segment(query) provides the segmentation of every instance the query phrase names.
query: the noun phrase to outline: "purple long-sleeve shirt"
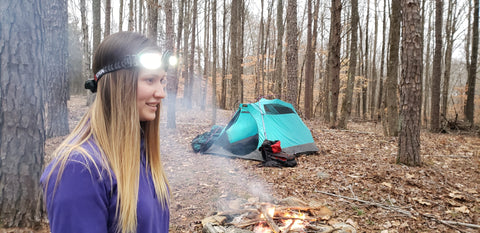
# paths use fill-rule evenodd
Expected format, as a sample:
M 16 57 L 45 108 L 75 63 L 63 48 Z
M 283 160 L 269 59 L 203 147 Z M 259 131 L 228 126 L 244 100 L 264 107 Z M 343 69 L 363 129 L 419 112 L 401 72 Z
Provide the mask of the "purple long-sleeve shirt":
M 58 172 L 58 167 L 54 170 L 47 187 L 45 187 L 47 176 L 52 168 L 52 162 L 45 170 L 40 181 L 44 188 L 44 194 L 46 198 L 46 205 L 52 233 L 116 233 L 117 222 L 115 216 L 117 205 L 117 182 L 115 176 L 110 179 L 106 171 L 101 168 L 98 158 L 99 152 L 95 144 L 90 141 L 82 146 L 94 159 L 99 169 L 97 170 L 92 161 L 86 159 L 78 152 L 73 153 L 67 163 L 56 189 L 55 184 Z M 156 195 L 151 174 L 146 168 L 145 157 L 145 151 L 142 145 L 139 185 L 137 208 L 137 233 L 169 233 L 169 211 L 167 205 L 163 208 Z

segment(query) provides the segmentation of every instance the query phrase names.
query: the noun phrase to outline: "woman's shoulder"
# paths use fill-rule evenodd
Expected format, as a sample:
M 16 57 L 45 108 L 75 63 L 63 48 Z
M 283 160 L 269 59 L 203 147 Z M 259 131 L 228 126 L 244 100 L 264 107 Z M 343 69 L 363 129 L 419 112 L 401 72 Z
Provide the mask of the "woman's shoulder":
M 78 146 L 73 147 L 59 152 L 46 167 L 41 179 L 43 181 L 48 177 L 52 175 L 56 176 L 59 172 L 62 173 L 66 171 L 70 172 L 83 173 L 88 172 L 88 174 L 97 178 L 101 178 L 108 174 L 108 170 L 109 170 L 107 162 L 103 158 L 103 156 L 101 151 L 94 141 L 89 139 Z

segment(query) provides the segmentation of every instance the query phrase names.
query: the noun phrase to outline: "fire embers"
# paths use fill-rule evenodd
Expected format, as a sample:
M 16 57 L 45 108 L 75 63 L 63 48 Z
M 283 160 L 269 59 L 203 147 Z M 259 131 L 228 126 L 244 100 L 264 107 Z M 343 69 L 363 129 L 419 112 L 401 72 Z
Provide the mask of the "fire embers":
M 333 213 L 328 207 L 314 203 L 307 204 L 296 198 L 288 198 L 279 202 L 275 205 L 270 203 L 255 203 L 247 204 L 241 209 L 230 210 L 216 213 L 216 215 L 210 216 L 202 220 L 203 232 L 210 233 L 260 233 L 315 232 L 336 232 L 351 233 L 356 232 L 353 221 L 349 220 L 345 223 L 337 221 L 331 218 Z

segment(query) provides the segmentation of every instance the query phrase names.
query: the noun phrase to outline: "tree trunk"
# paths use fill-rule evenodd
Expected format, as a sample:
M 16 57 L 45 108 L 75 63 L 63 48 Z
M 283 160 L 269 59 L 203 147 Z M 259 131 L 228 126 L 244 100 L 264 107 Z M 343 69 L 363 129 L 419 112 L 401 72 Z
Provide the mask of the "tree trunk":
M 383 112 L 382 123 L 383 123 L 385 136 L 398 136 L 399 125 L 398 124 L 398 105 L 397 88 L 398 72 L 399 56 L 398 58 L 399 50 L 400 32 L 401 8 L 400 1 L 392 1 L 390 22 L 389 45 L 389 57 L 387 63 L 387 77 L 385 83 L 385 111 Z
M 203 81 L 204 83 L 202 91 L 201 104 L 201 110 L 204 111 L 206 107 L 206 102 L 208 86 L 209 72 L 209 68 L 208 70 L 209 64 L 209 41 L 210 21 L 209 16 L 210 18 L 209 9 L 209 1 L 205 1 L 204 10 L 204 44 L 203 49 L 204 60 L 203 65 L 204 63 L 203 72 Z
M 456 29 L 456 23 L 457 19 L 454 13 L 453 13 L 456 8 L 457 1 L 449 0 L 448 6 L 448 10 L 446 24 L 446 31 L 445 36 L 446 40 L 445 61 L 445 66 L 443 84 L 441 106 L 441 114 L 447 119 L 448 102 L 450 83 L 450 76 L 453 50 L 454 36 Z
M 275 56 L 275 68 L 273 80 L 273 89 L 272 87 L 273 92 L 272 94 L 277 98 L 281 98 L 282 94 L 281 92 L 282 90 L 282 81 L 283 73 L 282 69 L 283 65 L 283 36 L 284 32 L 283 17 L 283 0 L 277 0 L 277 16 L 276 20 L 277 32 L 277 42 Z
M 231 55 L 230 53 L 232 79 L 231 80 L 231 95 L 230 107 L 234 109 L 238 106 L 241 97 L 240 94 L 240 86 L 241 72 L 240 51 L 240 47 L 241 25 L 241 17 L 240 15 L 242 6 L 241 1 L 243 0 L 233 0 L 231 6 L 230 36 L 230 47 Z
M 185 89 L 187 96 L 186 100 L 185 98 L 187 108 L 190 109 L 192 108 L 192 104 L 193 98 L 192 100 L 193 93 L 194 79 L 195 51 L 196 34 L 197 14 L 197 4 L 198 0 L 193 0 L 192 16 L 192 31 L 190 47 L 189 63 L 188 80 L 189 78 L 187 89 Z
M 384 86 L 384 79 L 385 58 L 385 54 L 386 34 L 386 19 L 382 21 L 382 38 L 381 59 L 380 71 L 379 80 L 379 91 L 377 103 L 377 110 L 378 108 L 377 117 L 379 120 L 381 120 L 381 112 L 383 112 L 384 105 L 383 104 L 383 100 L 384 90 L 383 92 Z M 384 0 L 383 17 L 383 19 L 384 19 L 386 18 L 387 0 Z
M 189 91 L 190 81 L 189 76 L 190 78 L 189 72 L 190 62 L 188 58 L 189 56 L 188 52 L 189 52 L 188 42 L 190 37 L 190 23 L 191 15 L 187 12 L 191 12 L 190 11 L 188 0 L 182 0 L 183 3 L 184 1 L 184 17 L 185 17 L 183 29 L 184 29 L 183 50 L 183 61 L 182 78 L 184 79 L 183 94 L 183 103 L 186 107 L 190 104 Z
M 431 99 L 430 97 L 431 91 L 430 86 L 431 88 L 431 82 L 430 69 L 431 65 L 430 58 L 431 51 L 430 47 L 431 43 L 426 43 L 426 54 L 424 77 L 424 81 L 425 85 L 423 85 L 424 89 L 423 104 L 422 112 L 423 118 L 423 125 L 427 126 L 428 124 L 429 114 L 428 110 L 430 109 L 429 104 Z M 427 31 L 427 37 L 426 41 L 429 42 L 431 41 L 432 22 L 431 21 L 433 10 L 429 8 L 428 26 Z M 429 4 L 430 6 L 433 4 Z
M 227 93 L 226 88 L 227 90 L 227 82 L 226 77 L 227 69 L 226 60 L 227 62 L 226 55 L 226 17 L 227 13 L 226 8 L 226 1 L 224 0 L 223 3 L 223 15 L 222 32 L 223 36 L 222 37 L 222 76 L 221 93 L 220 108 L 222 109 L 226 109 Z
M 369 34 L 370 4 L 370 0 L 367 0 L 366 10 L 365 27 L 365 49 L 363 65 L 364 84 L 362 86 L 362 119 L 366 120 L 367 115 L 368 103 L 367 97 L 368 97 L 367 91 L 372 88 L 371 87 L 372 82 L 370 73 L 369 72 Z
M 443 0 L 436 0 L 435 29 L 435 46 L 433 62 L 432 84 L 431 89 L 431 112 L 430 119 L 431 117 L 430 132 L 439 132 L 440 128 L 439 116 L 440 105 L 440 90 L 442 62 L 442 45 L 443 41 L 442 36 L 443 10 Z
M 315 66 L 314 61 L 315 54 L 313 48 L 313 30 L 312 26 L 313 20 L 313 9 L 311 1 L 307 1 L 307 15 L 308 13 L 307 19 L 308 23 L 307 24 L 307 33 L 306 58 L 305 81 L 304 105 L 304 118 L 308 119 L 312 118 L 313 112 L 313 97 L 314 75 L 314 70 Z
M 347 121 L 351 113 L 352 103 L 351 105 L 353 94 L 353 90 L 355 83 L 355 75 L 357 59 L 357 34 L 359 18 L 358 11 L 358 0 L 351 0 L 351 40 L 349 65 L 348 74 L 348 78 L 346 92 L 345 96 L 342 102 L 341 116 L 338 125 L 338 127 L 343 129 L 347 127 Z
M 97 49 L 97 48 L 101 41 L 101 0 L 93 0 L 92 3 L 92 13 L 93 21 L 92 19 L 93 25 L 93 38 L 92 36 L 93 42 L 93 51 L 94 53 Z
M 0 227 L 38 227 L 43 219 L 42 213 L 43 203 L 39 181 L 43 167 L 45 135 L 44 120 L 44 99 L 45 77 L 51 77 L 46 71 L 42 53 L 45 40 L 44 36 L 42 14 L 50 9 L 44 7 L 48 5 L 43 1 L 36 1 L 12 0 L 0 7 L 0 63 L 0 192 Z M 67 9 L 59 9 L 64 14 Z M 61 6 L 66 6 L 56 1 Z
M 216 10 L 217 4 L 217 0 L 213 0 L 211 8 L 212 8 L 212 38 L 213 52 L 212 50 L 213 55 L 212 68 L 211 74 L 212 78 L 212 116 L 211 121 L 213 126 L 216 122 L 217 104 L 217 96 L 216 98 L 217 92 L 217 59 L 217 28 L 216 19 L 217 15 Z
M 167 73 L 167 128 L 171 129 L 176 128 L 176 102 L 178 86 L 178 66 L 170 68 Z M 173 54 L 174 50 L 174 31 L 173 8 L 173 4 L 171 0 L 164 1 L 165 21 L 165 27 L 166 31 L 165 49 L 170 52 L 171 52 L 174 57 L 177 54 Z M 154 14 L 154 16 L 158 17 L 158 11 L 154 10 L 149 8 L 149 19 L 152 18 L 150 14 Z M 179 36 L 181 37 L 182 25 L 183 23 L 181 19 L 178 25 Z M 153 31 L 157 31 L 156 27 L 152 28 L 149 24 L 149 30 L 152 36 L 157 34 L 152 33 Z M 183 13 L 183 6 L 180 6 L 179 19 Z M 156 9 L 157 7 L 158 1 L 154 0 L 153 4 Z M 178 38 L 177 45 L 177 52 L 180 42 L 180 38 Z M 179 3 L 180 5 L 183 3 Z
M 297 102 L 297 97 L 298 89 L 297 85 L 298 79 L 298 60 L 297 27 L 297 0 L 288 0 L 287 17 L 287 51 L 286 55 L 287 71 L 287 89 L 285 99 L 288 102 L 294 105 L 295 108 L 298 109 Z
M 371 79 L 370 102 L 370 119 L 374 121 L 376 112 L 376 106 L 375 102 L 376 98 L 377 86 L 378 82 L 377 69 L 376 65 L 377 63 L 376 59 L 377 51 L 378 31 L 378 12 L 377 8 L 378 4 L 377 0 L 375 0 L 375 6 L 374 27 L 374 37 L 372 61 L 371 74 Z
M 332 128 L 336 127 L 337 114 L 338 104 L 339 91 L 340 79 L 340 60 L 341 38 L 341 31 L 342 27 L 341 22 L 341 15 L 342 5 L 341 0 L 331 0 L 331 23 L 330 30 L 329 47 L 328 64 L 329 68 L 329 72 L 328 76 L 331 84 L 330 91 L 330 112 L 329 116 L 330 120 L 330 127 Z
M 478 52 L 479 32 L 479 0 L 474 0 L 474 15 L 473 19 L 472 40 L 472 46 L 470 64 L 466 88 L 467 88 L 466 92 L 467 98 L 464 109 L 465 115 L 465 120 L 472 125 L 474 124 L 474 106 L 475 90 L 476 76 Z
M 111 27 L 111 0 L 105 0 L 105 19 L 104 26 L 104 37 L 108 37 L 106 36 L 110 35 Z
M 119 22 L 118 20 L 119 25 L 118 32 L 123 31 L 123 22 L 124 6 L 124 0 L 119 0 Z
M 402 0 L 403 17 L 402 56 L 402 76 L 400 86 L 400 116 L 399 149 L 397 158 L 397 162 L 411 166 L 417 166 L 421 165 L 420 148 L 421 112 L 421 95 L 422 85 L 423 53 L 422 28 L 420 10 L 420 0 Z
M 158 0 L 149 0 L 147 9 L 148 13 L 148 24 L 147 37 L 153 40 L 153 41 L 157 41 L 158 27 Z M 166 17 L 166 31 L 166 45 L 168 44 L 170 46 L 169 51 L 173 52 L 173 21 L 172 4 L 172 0 L 166 0 L 164 4 L 164 9 Z
M 129 9 L 128 26 L 128 31 L 134 31 L 134 1 L 132 0 L 130 0 L 129 5 Z
M 68 37 L 67 24 L 68 20 L 67 3 L 64 1 L 45 1 L 44 5 L 43 20 L 45 69 L 48 76 L 46 80 L 45 99 L 47 100 L 46 109 L 46 134 L 47 138 L 63 136 L 69 133 L 67 101 L 69 97 L 69 81 L 67 76 L 68 50 Z

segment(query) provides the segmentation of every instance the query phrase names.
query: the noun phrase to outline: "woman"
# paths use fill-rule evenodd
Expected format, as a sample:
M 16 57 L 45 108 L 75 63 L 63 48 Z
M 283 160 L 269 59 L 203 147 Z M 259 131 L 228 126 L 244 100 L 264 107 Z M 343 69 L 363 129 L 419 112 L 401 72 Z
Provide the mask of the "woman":
M 98 233 L 129 232 L 148 233 L 167 233 L 169 228 L 169 187 L 160 158 L 159 135 L 159 124 L 161 100 L 165 97 L 166 66 L 165 59 L 157 46 L 143 35 L 131 32 L 120 32 L 109 36 L 100 44 L 95 54 L 93 62 L 94 79 L 87 81 L 85 87 L 97 93 L 95 101 L 76 127 L 54 153 L 55 157 L 43 173 L 41 180 L 43 185 L 51 232 L 56 233 Z

